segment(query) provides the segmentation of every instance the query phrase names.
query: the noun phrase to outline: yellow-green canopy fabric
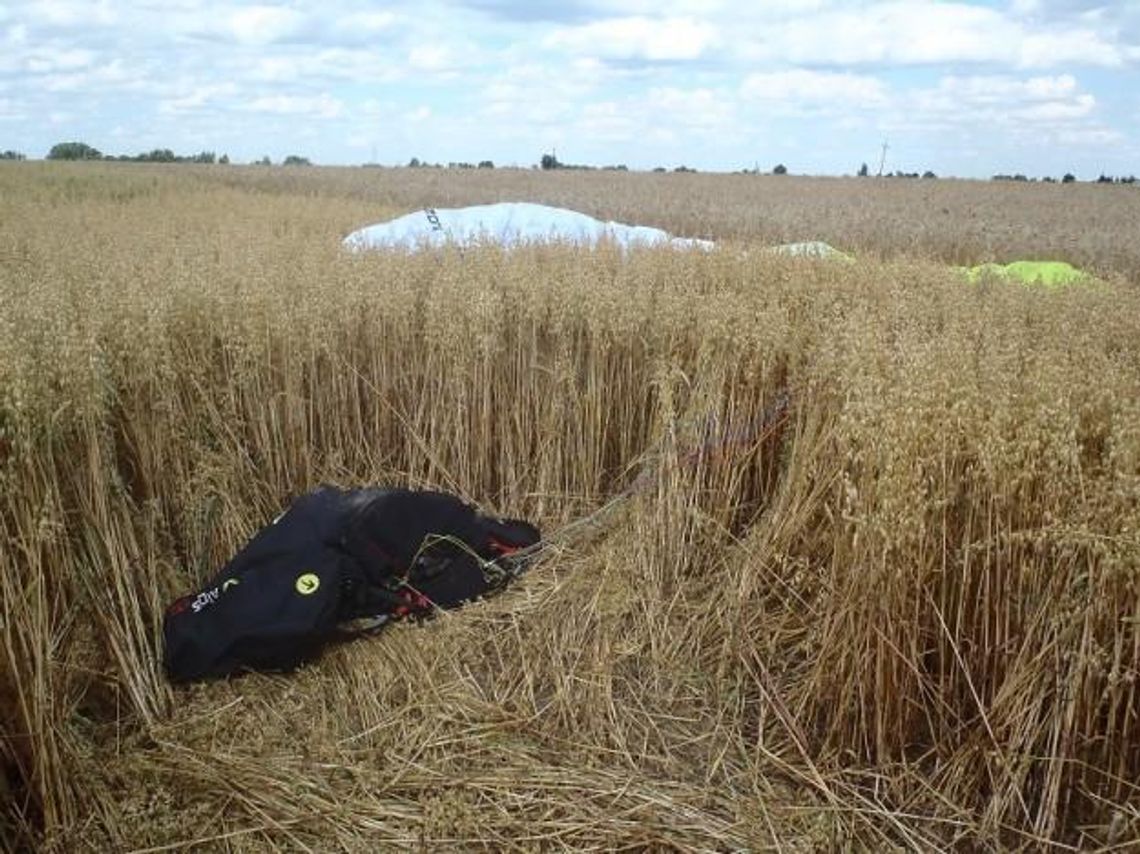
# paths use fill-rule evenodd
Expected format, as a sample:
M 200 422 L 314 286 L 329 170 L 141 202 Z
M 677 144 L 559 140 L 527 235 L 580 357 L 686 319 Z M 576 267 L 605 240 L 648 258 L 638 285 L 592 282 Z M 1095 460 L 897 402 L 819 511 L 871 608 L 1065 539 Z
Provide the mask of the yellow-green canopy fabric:
M 991 263 L 967 268 L 958 268 L 964 271 L 970 281 L 975 282 L 984 277 L 992 277 L 1019 282 L 1029 285 L 1041 285 L 1052 288 L 1057 288 L 1089 281 L 1091 277 L 1087 273 L 1064 262 L 1022 260 L 1003 265 Z

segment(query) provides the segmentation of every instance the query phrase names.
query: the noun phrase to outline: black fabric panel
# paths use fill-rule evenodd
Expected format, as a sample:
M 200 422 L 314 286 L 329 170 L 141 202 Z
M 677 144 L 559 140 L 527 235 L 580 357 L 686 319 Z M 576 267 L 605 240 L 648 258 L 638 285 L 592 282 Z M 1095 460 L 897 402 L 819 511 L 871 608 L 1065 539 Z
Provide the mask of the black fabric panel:
M 254 536 L 200 591 L 179 599 L 166 610 L 164 663 L 171 681 L 182 682 L 228 675 L 246 669 L 288 670 L 312 658 L 335 633 L 337 623 L 362 616 L 427 614 L 432 605 L 450 609 L 485 594 L 489 587 L 481 564 L 538 541 L 538 530 L 526 522 L 486 518 L 457 497 L 439 492 L 373 488 L 347 491 L 325 486 L 296 500 L 284 515 Z

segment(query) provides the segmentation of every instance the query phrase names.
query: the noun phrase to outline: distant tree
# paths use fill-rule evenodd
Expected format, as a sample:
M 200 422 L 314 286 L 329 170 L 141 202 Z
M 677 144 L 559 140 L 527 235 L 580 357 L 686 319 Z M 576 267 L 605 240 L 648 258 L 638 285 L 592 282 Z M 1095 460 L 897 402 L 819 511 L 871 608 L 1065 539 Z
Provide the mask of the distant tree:
M 663 173 L 667 171 L 665 168 L 666 167 L 658 166 L 651 170 L 656 173 Z
M 1102 174 L 1097 178 L 1096 183 L 1106 183 L 1110 184 L 1114 182 L 1113 178 L 1104 174 Z
M 22 161 L 26 159 L 25 155 L 19 152 L 12 150 L 6 150 L 0 153 L 0 160 Z
M 555 154 L 551 153 L 552 154 L 543 154 L 540 161 L 540 167 L 544 170 L 551 170 L 561 168 L 562 164 L 557 159 Z
M 227 165 L 230 163 L 230 159 L 227 154 L 224 154 L 219 158 L 218 163 L 222 165 Z
M 674 170 L 674 172 L 679 173 L 695 173 L 698 171 L 694 168 L 691 168 L 684 165 L 678 165 Z
M 54 160 L 97 160 L 102 158 L 102 154 L 96 149 L 82 142 L 65 142 L 54 145 L 47 155 L 47 159 Z
M 922 179 L 936 179 L 937 175 L 931 170 L 926 170 L 922 175 Z
M 863 162 L 860 168 L 856 174 L 860 177 L 867 177 L 869 174 L 869 168 L 867 163 Z
M 155 149 L 149 152 L 139 154 L 135 159 L 141 162 L 147 162 L 170 163 L 174 162 L 178 159 L 172 150 L 168 149 Z
M 775 166 L 772 172 L 773 175 L 787 175 L 787 169 L 785 165 L 781 163 Z
M 283 165 L 288 166 L 308 166 L 312 165 L 310 160 L 308 158 L 297 155 L 287 155 L 283 161 Z
M 1062 179 L 1062 183 L 1066 184 L 1076 182 L 1076 177 L 1071 173 L 1066 173 Z
M 189 158 L 190 161 L 194 163 L 205 164 L 214 164 L 217 160 L 216 153 L 209 151 L 203 151 Z
M 267 155 L 258 160 L 253 162 L 253 165 L 257 165 L 268 166 L 272 165 L 271 159 Z
M 412 157 L 409 161 L 407 165 L 408 168 L 418 168 L 423 165 L 418 157 Z
M 489 160 L 483 160 L 478 163 L 478 169 L 494 169 L 495 167 L 493 161 Z

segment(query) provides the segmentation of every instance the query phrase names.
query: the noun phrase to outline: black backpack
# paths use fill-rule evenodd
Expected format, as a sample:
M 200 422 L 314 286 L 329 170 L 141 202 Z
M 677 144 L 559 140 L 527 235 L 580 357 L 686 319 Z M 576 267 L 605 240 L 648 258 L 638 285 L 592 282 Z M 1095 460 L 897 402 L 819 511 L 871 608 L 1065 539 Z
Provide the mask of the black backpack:
M 377 627 L 395 618 L 428 616 L 437 608 L 453 608 L 501 588 L 524 569 L 525 559 L 513 558 L 539 542 L 539 531 L 527 522 L 487 517 L 454 496 L 445 493 L 399 489 L 342 490 L 323 487 L 296 500 L 284 514 L 263 529 L 199 591 L 179 598 L 166 609 L 164 621 L 164 666 L 171 681 L 184 682 L 233 674 L 245 670 L 289 670 L 315 657 L 328 642 L 348 632 Z

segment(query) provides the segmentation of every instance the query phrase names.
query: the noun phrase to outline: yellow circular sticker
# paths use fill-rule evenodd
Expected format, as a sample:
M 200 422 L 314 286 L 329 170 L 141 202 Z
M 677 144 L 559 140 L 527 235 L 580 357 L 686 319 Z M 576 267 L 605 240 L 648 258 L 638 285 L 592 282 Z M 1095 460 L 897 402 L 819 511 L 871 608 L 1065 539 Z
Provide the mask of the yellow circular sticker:
M 320 579 L 315 573 L 306 573 L 299 576 L 296 581 L 295 585 L 296 591 L 302 595 L 311 595 L 320 587 Z

